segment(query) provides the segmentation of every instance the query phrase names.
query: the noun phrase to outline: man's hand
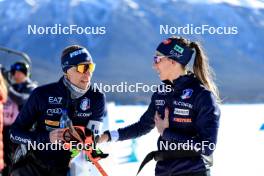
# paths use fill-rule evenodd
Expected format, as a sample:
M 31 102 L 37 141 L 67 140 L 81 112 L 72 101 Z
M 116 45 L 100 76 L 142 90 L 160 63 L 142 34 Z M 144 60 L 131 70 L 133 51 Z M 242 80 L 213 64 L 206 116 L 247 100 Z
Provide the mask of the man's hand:
M 55 143 L 60 141 L 64 141 L 63 135 L 65 130 L 65 129 L 58 128 L 60 129 L 56 129 L 50 132 L 49 135 L 50 141 L 51 143 Z
M 161 118 L 157 111 L 156 111 L 154 119 L 155 123 L 155 125 L 158 131 L 161 135 L 162 136 L 165 129 L 169 127 L 169 110 L 167 107 L 165 110 L 165 115 L 164 119 L 161 119 Z

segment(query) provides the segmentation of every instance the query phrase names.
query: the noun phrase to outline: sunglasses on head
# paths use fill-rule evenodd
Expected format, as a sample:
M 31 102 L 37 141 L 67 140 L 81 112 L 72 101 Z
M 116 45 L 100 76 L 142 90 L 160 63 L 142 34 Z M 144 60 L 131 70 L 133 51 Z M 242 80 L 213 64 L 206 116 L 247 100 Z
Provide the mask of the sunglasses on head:
M 74 67 L 76 67 L 76 71 L 80 73 L 86 73 L 88 71 L 91 73 L 93 73 L 95 69 L 95 63 L 89 63 L 87 64 L 79 64 L 76 66 Z
M 154 63 L 156 64 L 160 63 L 162 58 L 171 57 L 174 55 L 166 55 L 168 56 L 164 55 L 155 55 L 153 58 Z

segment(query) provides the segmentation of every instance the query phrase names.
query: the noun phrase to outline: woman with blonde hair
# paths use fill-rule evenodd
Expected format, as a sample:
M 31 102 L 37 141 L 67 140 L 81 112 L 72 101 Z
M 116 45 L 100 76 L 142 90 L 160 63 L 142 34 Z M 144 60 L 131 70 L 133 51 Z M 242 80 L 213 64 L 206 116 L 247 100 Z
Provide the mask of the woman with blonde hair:
M 171 90 L 163 89 L 159 89 L 152 95 L 151 102 L 147 110 L 142 116 L 139 121 L 127 127 L 121 128 L 116 131 L 107 131 L 100 137 L 99 142 L 112 141 L 120 141 L 138 137 L 147 133 L 155 127 L 160 134 L 158 141 L 158 151 L 150 153 L 144 162 L 153 158 L 157 161 L 155 172 L 155 176 L 206 176 L 210 175 L 210 167 L 212 164 L 212 154 L 215 148 L 219 124 L 220 112 L 218 105 L 219 97 L 217 88 L 212 79 L 212 73 L 208 61 L 200 44 L 196 42 L 193 42 L 181 37 L 172 37 L 165 40 L 158 45 L 154 58 L 153 66 L 159 75 L 160 79 L 164 84 L 160 86 L 170 86 Z M 192 71 L 188 71 L 187 66 L 193 59 L 193 67 Z M 176 148 L 164 147 L 165 146 L 177 146 Z

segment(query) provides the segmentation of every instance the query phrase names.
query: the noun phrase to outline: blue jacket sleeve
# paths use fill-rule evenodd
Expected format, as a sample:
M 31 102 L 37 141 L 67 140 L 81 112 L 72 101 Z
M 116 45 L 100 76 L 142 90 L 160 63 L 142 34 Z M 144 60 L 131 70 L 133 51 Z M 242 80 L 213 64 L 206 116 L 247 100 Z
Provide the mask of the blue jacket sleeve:
M 36 143 L 46 143 L 50 142 L 49 137 L 49 133 L 48 131 L 38 132 L 34 131 L 30 131 L 30 130 L 35 122 L 37 122 L 37 118 L 40 116 L 41 108 L 41 103 L 40 105 L 37 89 L 35 89 L 27 102 L 19 114 L 14 123 L 11 127 L 10 132 L 10 138 L 14 143 L 23 144 L 28 144 L 29 142 L 34 143 L 32 142 L 36 141 Z
M 153 100 L 152 100 L 147 110 L 141 117 L 139 121 L 129 126 L 122 128 L 118 129 L 119 137 L 119 141 L 135 138 L 142 136 L 151 131 L 155 126 L 154 118 L 155 112 L 155 108 Z
M 200 152 L 205 155 L 209 155 L 212 154 L 216 144 L 217 140 L 217 135 L 219 126 L 220 110 L 218 105 L 216 102 L 215 98 L 211 92 L 205 90 L 198 95 L 194 104 L 194 107 L 197 113 L 197 115 L 194 120 L 194 125 L 197 132 L 197 136 L 189 136 L 186 134 L 180 133 L 176 131 L 172 131 L 172 130 L 168 128 L 164 130 L 162 138 L 169 141 L 186 142 L 189 140 L 193 140 L 195 146 L 196 146 L 201 149 Z

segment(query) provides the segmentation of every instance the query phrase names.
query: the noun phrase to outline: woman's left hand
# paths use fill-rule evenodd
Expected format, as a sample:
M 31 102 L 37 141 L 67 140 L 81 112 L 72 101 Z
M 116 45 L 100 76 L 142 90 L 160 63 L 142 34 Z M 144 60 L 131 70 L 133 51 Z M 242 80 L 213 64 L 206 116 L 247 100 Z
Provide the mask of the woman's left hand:
M 156 111 L 154 119 L 155 123 L 155 125 L 158 131 L 161 135 L 162 136 L 165 129 L 169 127 L 169 109 L 167 108 L 165 108 L 165 114 L 164 119 L 161 118 L 161 114 L 160 116 L 157 111 Z

